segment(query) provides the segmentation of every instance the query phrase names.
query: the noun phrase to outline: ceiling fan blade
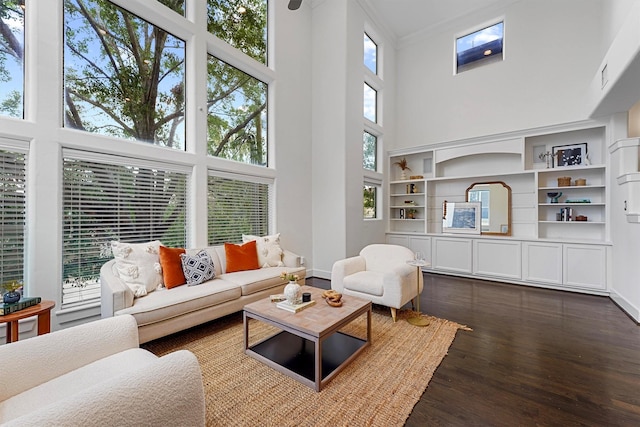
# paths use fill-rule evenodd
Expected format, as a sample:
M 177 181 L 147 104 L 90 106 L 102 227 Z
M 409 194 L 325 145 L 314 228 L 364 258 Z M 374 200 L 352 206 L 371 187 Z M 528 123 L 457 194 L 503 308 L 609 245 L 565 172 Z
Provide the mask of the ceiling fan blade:
M 288 5 L 288 9 L 291 10 L 296 10 L 300 7 L 302 0 L 290 0 Z

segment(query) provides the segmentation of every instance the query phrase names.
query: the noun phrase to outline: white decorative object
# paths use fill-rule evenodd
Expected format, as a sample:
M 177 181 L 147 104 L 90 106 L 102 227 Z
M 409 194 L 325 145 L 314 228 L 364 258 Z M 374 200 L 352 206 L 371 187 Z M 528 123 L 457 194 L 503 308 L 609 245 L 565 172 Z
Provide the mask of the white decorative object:
M 284 294 L 288 302 L 293 305 L 302 303 L 302 290 L 299 284 L 295 281 L 291 281 L 284 287 Z
M 284 265 L 282 261 L 283 251 L 280 245 L 280 233 L 268 236 L 242 235 L 243 243 L 246 243 L 253 240 L 256 240 L 258 260 L 261 268 L 274 267 L 280 267 Z
M 146 243 L 127 243 L 116 241 L 111 242 L 112 252 L 116 261 L 115 266 L 119 276 L 124 283 L 134 292 L 134 297 L 141 297 L 146 295 L 154 290 L 161 284 L 163 279 L 161 267 L 159 261 L 159 251 L 160 241 L 157 240 Z

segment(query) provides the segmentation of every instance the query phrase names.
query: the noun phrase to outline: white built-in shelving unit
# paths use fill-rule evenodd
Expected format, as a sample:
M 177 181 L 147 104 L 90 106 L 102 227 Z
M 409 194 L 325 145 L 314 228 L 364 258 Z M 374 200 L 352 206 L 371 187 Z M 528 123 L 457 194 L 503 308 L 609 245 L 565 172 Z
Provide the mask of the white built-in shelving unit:
M 610 269 L 609 207 L 606 124 L 591 121 L 569 126 L 549 128 L 525 134 L 455 142 L 388 152 L 387 242 L 403 245 L 426 253 L 431 259 L 431 270 L 437 272 L 607 295 Z M 467 189 L 474 183 L 501 181 L 511 187 L 511 232 L 509 236 L 445 234 L 442 230 L 442 202 L 464 202 Z M 579 165 L 547 167 L 545 160 L 538 157 L 539 153 L 550 152 L 562 146 L 574 146 L 587 143 L 588 159 Z M 400 169 L 394 163 L 406 158 L 413 179 L 400 179 Z M 564 221 L 556 217 L 564 209 L 572 209 L 572 221 Z M 546 193 L 563 192 L 554 204 Z M 561 177 L 570 177 L 570 186 L 558 181 Z M 576 222 L 578 216 L 586 220 Z

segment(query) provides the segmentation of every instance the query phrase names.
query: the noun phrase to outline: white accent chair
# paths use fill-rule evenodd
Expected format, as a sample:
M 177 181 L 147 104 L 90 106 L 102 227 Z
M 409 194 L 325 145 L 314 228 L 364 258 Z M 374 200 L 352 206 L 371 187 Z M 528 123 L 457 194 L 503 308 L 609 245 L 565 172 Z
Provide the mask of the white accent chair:
M 91 322 L 0 346 L 0 426 L 159 426 L 164 425 L 205 426 L 205 400 L 201 369 L 194 354 L 184 349 L 159 357 L 139 347 L 137 323 L 133 316 L 123 315 Z
M 418 285 L 421 293 L 423 286 L 423 279 L 422 274 L 417 274 L 417 268 L 406 263 L 414 258 L 414 253 L 409 249 L 400 245 L 382 244 L 371 244 L 361 250 L 359 255 L 334 262 L 331 278 L 331 288 L 345 295 L 349 295 L 369 300 L 373 303 L 389 307 L 394 323 L 396 319 L 396 311 L 418 295 Z

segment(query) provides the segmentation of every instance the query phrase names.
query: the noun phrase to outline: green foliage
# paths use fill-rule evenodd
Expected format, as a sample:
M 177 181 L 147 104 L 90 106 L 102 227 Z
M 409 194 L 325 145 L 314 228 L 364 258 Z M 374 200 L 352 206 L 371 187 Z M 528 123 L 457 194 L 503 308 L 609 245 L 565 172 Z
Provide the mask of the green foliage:
M 225 242 L 242 242 L 242 234 L 261 235 L 268 234 L 269 197 L 268 185 L 211 176 L 209 177 L 208 212 L 209 222 L 208 241 L 210 245 L 221 244 Z
M 65 126 L 116 137 L 135 139 L 173 148 L 184 149 L 184 135 L 176 133 L 176 128 L 184 119 L 184 57 L 185 43 L 164 30 L 141 19 L 105 0 L 65 0 Z M 166 2 L 170 7 L 180 9 L 177 2 Z
M 367 132 L 363 132 L 363 168 L 366 169 L 376 171 L 377 169 L 377 138 L 373 135 Z
M 363 188 L 363 200 L 364 214 L 364 218 L 376 218 L 376 186 L 371 186 L 365 185 Z
M 6 87 L 16 86 L 22 86 L 22 75 L 10 72 L 10 66 L 15 66 L 21 69 L 23 67 L 24 47 L 24 41 L 22 35 L 24 28 L 24 9 L 20 6 L 24 6 L 24 0 L 3 0 L 0 4 L 0 83 L 6 83 Z M 18 90 L 7 90 L 4 95 L 4 99 L 0 99 L 0 113 L 12 117 L 22 117 L 22 97 L 23 87 Z
M 207 0 L 208 20 L 208 31 L 224 41 L 260 62 L 267 63 L 267 40 L 266 36 L 267 22 L 267 0 Z

